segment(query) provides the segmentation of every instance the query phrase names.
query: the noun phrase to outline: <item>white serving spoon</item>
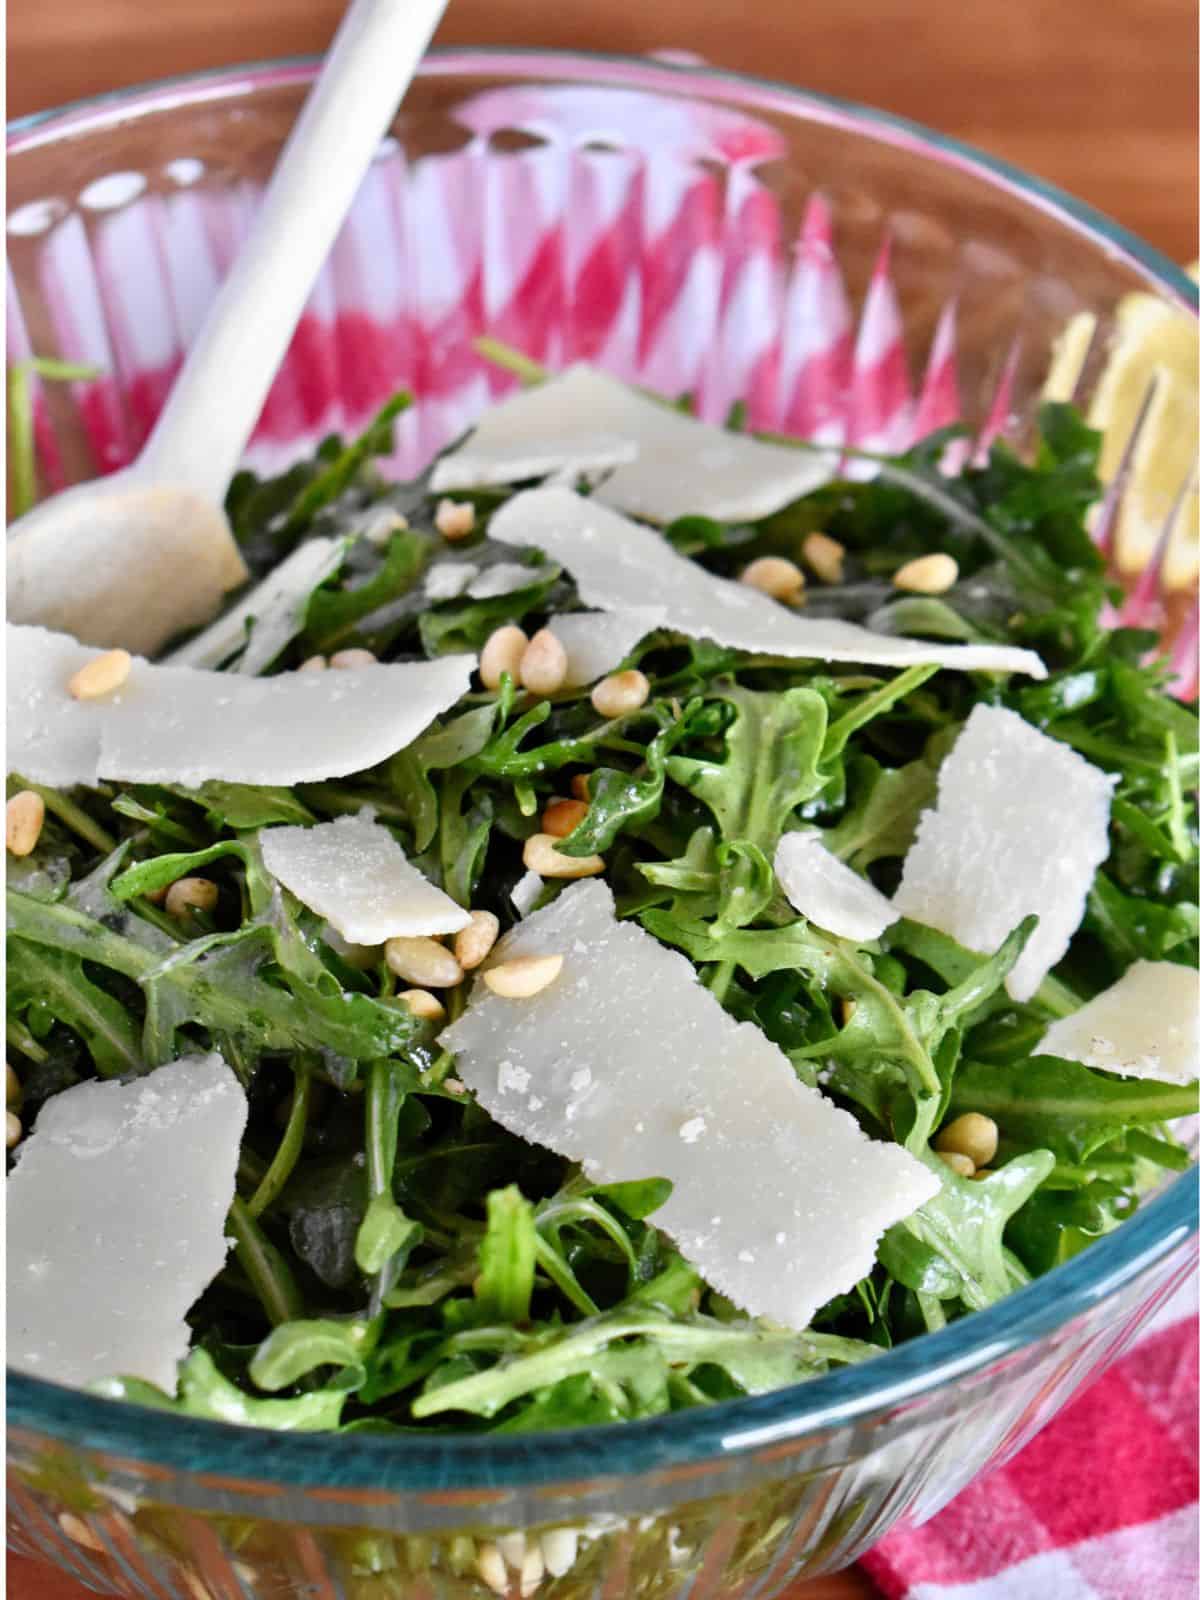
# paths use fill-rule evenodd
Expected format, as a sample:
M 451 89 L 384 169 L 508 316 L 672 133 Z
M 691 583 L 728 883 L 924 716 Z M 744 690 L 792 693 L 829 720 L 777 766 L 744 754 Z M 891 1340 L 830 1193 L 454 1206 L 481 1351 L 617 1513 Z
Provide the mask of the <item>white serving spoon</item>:
M 71 633 L 85 643 L 153 652 L 178 630 L 208 620 L 224 593 L 247 577 L 221 505 L 315 280 L 382 138 L 426 48 L 448 0 L 354 0 L 280 157 L 254 225 L 198 336 L 137 461 L 106 478 L 74 487 L 45 501 L 14 524 L 7 548 L 8 616 L 12 622 L 34 623 Z

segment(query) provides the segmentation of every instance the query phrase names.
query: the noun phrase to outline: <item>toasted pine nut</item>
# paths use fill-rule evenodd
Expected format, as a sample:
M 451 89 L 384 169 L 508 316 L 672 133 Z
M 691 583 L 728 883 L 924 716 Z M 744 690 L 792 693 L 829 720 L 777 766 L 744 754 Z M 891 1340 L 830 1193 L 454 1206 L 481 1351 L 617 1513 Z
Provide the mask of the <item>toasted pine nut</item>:
M 559 852 L 555 847 L 556 840 L 549 833 L 539 833 L 530 836 L 525 842 L 522 857 L 525 867 L 544 878 L 571 879 L 595 875 L 604 871 L 605 865 L 603 858 L 597 855 L 574 857 Z
M 484 982 L 493 993 L 506 998 L 528 998 L 547 988 L 560 974 L 563 964 L 563 956 L 556 954 L 541 956 L 519 956 L 490 968 L 482 974 Z
M 986 1167 L 979 1167 L 972 1175 L 972 1181 L 990 1178 L 993 1174 L 993 1169 Z
M 373 652 L 364 648 L 348 648 L 335 652 L 329 659 L 329 667 L 336 670 L 355 669 L 377 664 L 377 658 Z
M 530 1600 L 539 1587 L 545 1574 L 544 1560 L 540 1544 L 535 1542 L 526 1552 L 520 1567 L 520 1594 L 523 1600 Z
M 431 937 L 394 937 L 385 943 L 385 958 L 388 966 L 395 974 L 414 986 L 435 989 L 452 987 L 461 982 L 463 974 L 462 968 L 453 953 Z
M 296 670 L 302 673 L 313 673 L 326 671 L 329 664 L 324 654 L 316 654 L 306 659 Z
M 6 1148 L 13 1149 L 20 1141 L 23 1133 L 22 1124 L 19 1117 L 11 1111 L 6 1111 Z
M 756 589 L 783 603 L 790 603 L 800 595 L 805 585 L 804 574 L 796 564 L 787 558 L 772 556 L 762 556 L 752 561 L 744 568 L 739 577 L 740 582 Z
M 995 1156 L 998 1148 L 999 1130 L 995 1120 L 983 1114 L 970 1112 L 959 1116 L 942 1129 L 933 1141 L 934 1149 L 940 1153 L 957 1153 L 969 1158 L 977 1168 L 985 1167 Z
M 574 831 L 587 815 L 589 808 L 585 802 L 577 799 L 554 798 L 546 807 L 541 818 L 542 832 L 555 838 L 564 838 Z
M 585 802 L 589 802 L 589 774 L 581 773 L 572 777 L 570 785 L 573 796 L 577 799 Z
M 461 1080 L 451 1075 L 443 1080 L 442 1087 L 452 1094 L 459 1095 L 464 1095 L 467 1091 L 466 1086 Z
M 577 1556 L 579 1532 L 573 1528 L 563 1528 L 548 1531 L 541 1536 L 541 1547 L 546 1568 L 555 1577 L 562 1577 L 573 1566 Z
M 113 649 L 94 657 L 78 670 L 70 679 L 67 687 L 73 697 L 80 700 L 96 699 L 111 693 L 122 686 L 129 676 L 133 659 L 125 649 Z
M 821 532 L 812 532 L 804 539 L 801 551 L 803 558 L 819 579 L 827 584 L 839 584 L 843 581 L 845 548 L 839 541 Z
M 611 719 L 630 713 L 644 705 L 649 695 L 650 685 L 645 675 L 636 669 L 629 669 L 604 678 L 594 686 L 591 695 L 591 702 L 595 710 L 603 717 Z
M 70 1512 L 63 1512 L 58 1515 L 57 1521 L 64 1534 L 76 1544 L 95 1551 L 104 1551 L 105 1547 L 102 1541 L 82 1518 Z
M 943 1162 L 960 1177 L 967 1178 L 973 1177 L 976 1172 L 975 1163 L 967 1156 L 958 1152 L 939 1152 L 938 1153 Z
M 41 796 L 31 790 L 22 790 L 15 794 L 6 802 L 6 850 L 17 857 L 27 857 L 37 845 L 44 824 L 45 806 Z
M 22 1095 L 22 1088 L 20 1080 L 11 1063 L 6 1063 L 6 1103 L 8 1107 L 19 1106 Z
M 431 993 L 425 989 L 413 988 L 401 992 L 396 996 L 418 1019 L 437 1023 L 444 1020 L 447 1014 L 444 1005 Z
M 474 531 L 476 519 L 474 506 L 468 502 L 458 502 L 448 499 L 443 499 L 438 504 L 435 514 L 435 526 L 442 537 L 451 542 L 465 539 Z
M 518 679 L 521 662 L 530 642 L 523 629 L 513 623 L 496 629 L 487 639 L 480 656 L 479 670 L 481 679 L 485 687 L 493 690 L 499 687 L 502 675 L 507 672 L 515 683 Z
M 195 877 L 184 877 L 171 884 L 166 894 L 165 903 L 167 913 L 174 917 L 183 917 L 190 911 L 210 912 L 216 908 L 219 896 L 217 885 L 206 879 Z
M 468 971 L 478 966 L 487 956 L 495 942 L 499 932 L 499 919 L 490 911 L 473 911 L 469 925 L 456 934 L 454 944 L 454 954 L 463 970 Z
M 521 659 L 519 673 L 521 685 L 532 693 L 543 696 L 552 694 L 562 687 L 567 672 L 567 655 L 562 643 L 548 628 L 542 628 L 532 637 Z
M 476 1570 L 481 1580 L 497 1595 L 504 1596 L 508 1593 L 509 1582 L 507 1569 L 503 1557 L 495 1544 L 485 1543 L 479 1546 L 476 1556 Z
M 956 560 L 947 553 L 939 552 L 910 560 L 900 567 L 893 577 L 893 586 L 904 591 L 929 595 L 940 595 L 951 589 L 958 580 L 959 570 Z

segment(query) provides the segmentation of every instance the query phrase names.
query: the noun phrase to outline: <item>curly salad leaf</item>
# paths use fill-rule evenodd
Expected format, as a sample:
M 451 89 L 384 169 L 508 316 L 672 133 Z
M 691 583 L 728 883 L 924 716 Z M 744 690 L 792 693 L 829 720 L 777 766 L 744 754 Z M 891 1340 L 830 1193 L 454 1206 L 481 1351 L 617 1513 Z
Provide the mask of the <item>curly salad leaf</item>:
M 1146 634 L 1103 625 L 1111 590 L 1083 519 L 1096 494 L 1097 439 L 1068 407 L 1050 406 L 1032 462 L 997 445 L 986 465 L 943 477 L 941 434 L 864 480 L 833 483 L 757 523 L 728 527 L 698 515 L 664 530 L 674 546 L 717 575 L 735 576 L 758 555 L 803 560 L 806 535 L 821 529 L 845 547 L 844 580 L 808 588 L 811 613 L 867 621 L 879 631 L 1028 646 L 1051 668 L 1046 682 L 918 668 L 862 669 L 756 657 L 663 633 L 649 633 L 626 660 L 649 679 L 645 704 L 615 719 L 600 716 L 584 689 L 536 699 L 511 681 L 474 692 L 388 763 L 345 779 L 287 789 L 222 783 L 42 790 L 47 815 L 35 852 L 10 864 L 8 1042 L 27 1125 L 43 1101 L 81 1079 L 143 1073 L 185 1051 L 218 1049 L 242 1079 L 251 1107 L 229 1227 L 237 1248 L 190 1315 L 195 1338 L 175 1399 L 117 1374 L 104 1392 L 199 1415 L 284 1428 L 533 1430 L 652 1415 L 783 1386 L 873 1354 L 995 1301 L 1119 1224 L 1163 1175 L 1187 1163 L 1171 1122 L 1196 1108 L 1195 1086 L 1128 1080 L 1035 1052 L 1047 1025 L 1112 983 L 1136 959 L 1197 963 L 1197 720 L 1167 695 Z M 874 1138 L 898 1140 L 942 1178 L 940 1194 L 884 1236 L 873 1271 L 800 1332 L 749 1319 L 707 1285 L 654 1223 L 671 1185 L 656 1177 L 598 1188 L 558 1155 L 521 1143 L 473 1102 L 429 1023 L 407 1007 L 380 950 L 353 951 L 267 875 L 256 839 L 262 826 L 320 821 L 371 807 L 431 881 L 511 926 L 524 846 L 550 799 L 574 792 L 587 806 L 558 848 L 567 858 L 601 854 L 620 912 L 689 958 L 724 1008 L 758 1027 Z M 1028 920 L 989 958 L 903 919 L 868 946 L 818 933 L 779 894 L 770 862 L 785 830 L 813 825 L 839 860 L 889 894 L 957 731 L 978 702 L 1006 706 L 1115 777 L 1110 848 L 1067 956 L 1028 1003 L 1010 1001 L 1003 982 L 1032 928 Z M 533 630 L 579 604 L 568 574 L 528 552 L 529 582 L 481 597 L 430 598 L 423 577 L 433 560 L 468 560 L 478 572 L 515 557 L 486 534 L 502 490 L 470 494 L 476 525 L 467 541 L 444 547 L 426 482 L 387 486 L 371 464 L 387 446 L 399 396 L 354 444 L 328 440 L 313 459 L 268 482 L 242 473 L 230 489 L 229 515 L 251 570 L 261 577 L 310 537 L 346 540 L 342 563 L 314 589 L 272 673 L 346 647 L 404 660 L 479 647 L 502 622 Z M 999 1149 L 977 1178 L 952 1173 L 935 1149 L 939 1128 L 968 1110 L 995 1121 Z M 956 558 L 962 581 L 939 598 L 900 596 L 889 580 L 905 561 L 940 550 Z M 184 875 L 208 880 L 216 898 L 172 916 L 162 892 Z M 452 1021 L 464 993 L 442 993 Z

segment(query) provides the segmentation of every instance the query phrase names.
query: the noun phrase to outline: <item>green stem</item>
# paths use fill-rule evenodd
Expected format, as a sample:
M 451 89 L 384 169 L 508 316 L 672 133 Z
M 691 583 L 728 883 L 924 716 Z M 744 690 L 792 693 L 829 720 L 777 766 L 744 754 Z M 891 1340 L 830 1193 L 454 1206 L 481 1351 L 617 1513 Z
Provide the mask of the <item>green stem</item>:
M 36 463 L 29 363 L 21 362 L 9 367 L 7 375 L 10 510 L 14 520 L 28 511 L 36 501 Z
M 474 350 L 485 359 L 516 376 L 524 386 L 531 386 L 542 382 L 550 375 L 548 369 L 506 343 L 487 336 L 480 336 L 474 342 Z
M 290 1177 L 302 1150 L 311 1097 L 311 1073 L 306 1063 L 301 1063 L 295 1070 L 295 1082 L 290 1114 L 281 1140 L 269 1167 L 247 1205 L 249 1213 L 256 1218 L 273 1203 Z
M 41 1063 L 49 1059 L 48 1053 L 37 1041 L 25 1025 L 18 1018 L 10 1016 L 6 1020 L 6 1037 L 9 1044 L 32 1060 Z
M 723 1004 L 736 970 L 736 963 L 730 960 L 726 960 L 707 967 L 701 981 L 719 1003 Z
M 228 1216 L 228 1225 L 236 1243 L 237 1259 L 250 1282 L 271 1324 L 277 1326 L 301 1316 L 303 1309 L 303 1302 L 286 1260 L 265 1235 L 244 1201 L 235 1197 Z
M 913 665 L 871 694 L 866 696 L 828 727 L 822 752 L 822 763 L 841 753 L 852 734 L 878 716 L 886 712 L 940 670 L 936 663 Z
M 82 808 L 55 789 L 20 778 L 14 778 L 21 786 L 39 795 L 43 801 L 45 808 L 79 836 L 103 854 L 109 854 L 116 846 L 116 839 L 91 818 Z

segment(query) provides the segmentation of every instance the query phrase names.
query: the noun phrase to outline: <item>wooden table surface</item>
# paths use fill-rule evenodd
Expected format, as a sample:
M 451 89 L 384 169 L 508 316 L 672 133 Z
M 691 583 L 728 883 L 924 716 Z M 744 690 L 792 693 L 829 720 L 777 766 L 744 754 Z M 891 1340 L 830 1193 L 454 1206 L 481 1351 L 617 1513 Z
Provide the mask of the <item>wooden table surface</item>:
M 640 52 L 666 47 L 687 48 L 718 64 L 786 80 L 898 112 L 982 146 L 1073 191 L 1181 261 L 1197 254 L 1196 17 L 1189 0 L 973 0 L 965 6 L 929 0 L 675 0 L 632 8 L 603 0 L 572 0 L 554 7 L 540 0 L 454 0 L 438 39 L 445 43 L 549 45 Z M 337 0 L 8 0 L 8 115 L 14 116 L 114 87 L 199 67 L 321 49 L 343 7 Z M 83 1600 L 79 1586 L 15 1556 L 9 1563 L 9 1592 L 18 1600 Z M 854 1572 L 800 1586 L 789 1600 L 851 1600 L 876 1594 L 867 1579 Z

